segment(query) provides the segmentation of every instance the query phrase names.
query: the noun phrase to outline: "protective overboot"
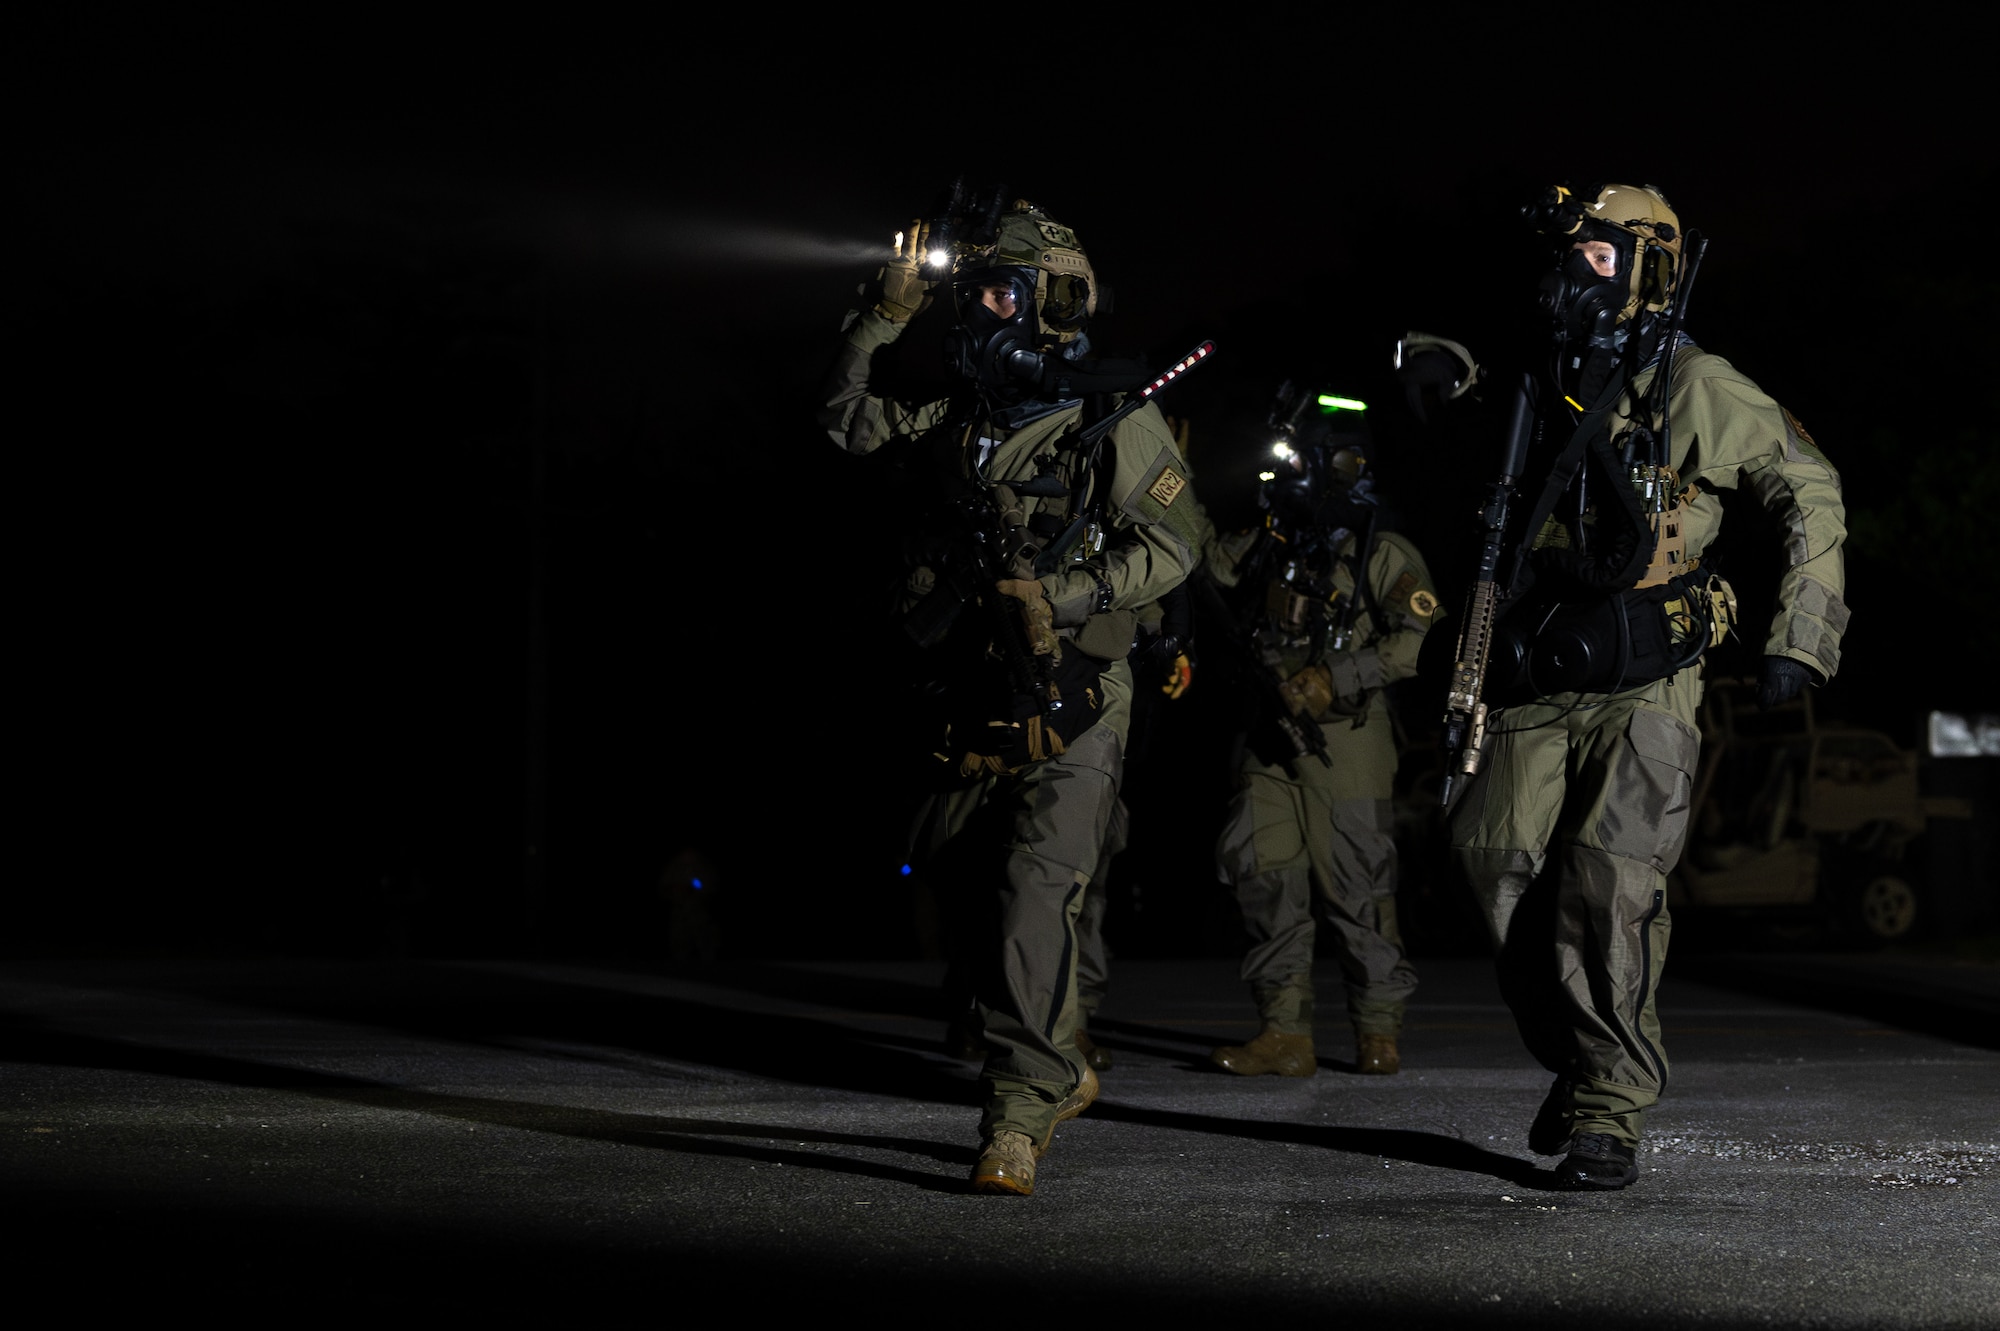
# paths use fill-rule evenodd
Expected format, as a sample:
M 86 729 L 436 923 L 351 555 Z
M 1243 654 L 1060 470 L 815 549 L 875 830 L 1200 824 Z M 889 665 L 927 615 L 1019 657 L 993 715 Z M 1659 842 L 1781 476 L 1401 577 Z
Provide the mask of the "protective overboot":
M 1567 1078 L 1558 1077 L 1553 1083 L 1529 1128 L 1527 1139 L 1529 1147 L 1537 1155 L 1550 1156 L 1562 1154 L 1569 1143 L 1572 1135 L 1568 1111 L 1571 1086 Z
M 1245 1076 L 1268 1074 L 1291 1077 L 1311 1077 L 1317 1069 L 1312 1037 L 1308 1034 L 1291 1034 L 1268 1026 L 1245 1045 L 1220 1047 L 1211 1052 L 1210 1061 L 1222 1070 Z
M 1570 1190 L 1614 1190 L 1624 1188 L 1637 1180 L 1635 1148 L 1607 1134 L 1577 1133 L 1568 1153 L 1556 1170 L 1559 1185 Z
M 1027 1196 L 1032 1194 L 1038 1153 L 1030 1138 L 1024 1133 L 1002 1130 L 985 1143 L 970 1177 L 971 1190 L 976 1193 Z
M 1396 1037 L 1385 1034 L 1356 1032 L 1356 1072 L 1365 1075 L 1393 1075 L 1400 1071 L 1400 1060 Z
M 1077 1048 L 1087 1066 L 1097 1071 L 1107 1071 L 1112 1065 L 1112 1057 L 1109 1051 L 1096 1044 L 1083 1029 L 1079 1029 L 1076 1034 L 1076 1042 Z

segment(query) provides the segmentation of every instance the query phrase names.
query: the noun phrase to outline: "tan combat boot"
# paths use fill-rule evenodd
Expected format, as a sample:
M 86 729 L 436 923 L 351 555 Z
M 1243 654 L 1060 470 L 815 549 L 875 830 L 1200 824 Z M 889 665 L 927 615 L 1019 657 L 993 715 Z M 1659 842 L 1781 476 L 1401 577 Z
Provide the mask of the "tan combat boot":
M 1311 1077 L 1317 1068 L 1312 1037 L 1308 1034 L 1289 1034 L 1268 1026 L 1257 1036 L 1242 1046 L 1226 1046 L 1215 1049 L 1210 1056 L 1211 1063 L 1226 1071 L 1245 1076 L 1268 1074 L 1291 1077 Z
M 1038 1143 L 1025 1133 L 1003 1130 L 985 1143 L 971 1175 L 971 1190 L 977 1193 L 1029 1196 L 1033 1192 L 1036 1163 L 1048 1150 L 1056 1127 L 1084 1112 L 1097 1098 L 1100 1084 L 1094 1072 L 1086 1067 L 1081 1082 L 1058 1104 L 1048 1130 Z
M 1099 1094 L 1100 1083 L 1093 1070 L 1086 1067 L 1082 1080 L 1058 1106 L 1047 1133 L 1034 1147 L 1034 1155 L 1038 1159 L 1046 1152 L 1051 1142 L 1055 1128 L 1062 1123 L 1079 1115 L 1093 1103 Z
M 970 1185 L 975 1193 L 1027 1196 L 1033 1193 L 1037 1152 L 1031 1139 L 1024 1133 L 1002 1130 L 985 1144 L 971 1174 Z
M 1356 1073 L 1368 1075 L 1393 1075 L 1400 1070 L 1400 1061 L 1396 1037 L 1392 1035 L 1356 1032 Z

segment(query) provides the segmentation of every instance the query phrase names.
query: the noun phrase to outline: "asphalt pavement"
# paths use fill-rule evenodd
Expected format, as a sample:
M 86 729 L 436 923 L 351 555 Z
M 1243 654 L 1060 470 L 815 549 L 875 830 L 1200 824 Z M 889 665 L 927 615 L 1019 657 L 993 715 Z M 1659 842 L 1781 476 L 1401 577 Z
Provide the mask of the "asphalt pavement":
M 2000 976 L 1994 962 L 1920 963 L 1902 982 L 1878 959 L 1709 955 L 1670 969 L 1660 997 L 1673 1081 L 1649 1123 L 1637 1185 L 1612 1195 L 1561 1193 L 1523 1135 L 1548 1081 L 1523 1053 L 1482 961 L 1425 962 L 1398 1077 L 1354 1076 L 1337 994 L 1322 1000 L 1321 1069 L 1312 1079 L 1239 1079 L 1207 1068 L 1206 1050 L 1254 1027 L 1230 961 L 1122 961 L 1094 1032 L 1115 1058 L 1098 1105 L 1060 1130 L 1031 1198 L 971 1197 L 962 1186 L 976 1147 L 976 1069 L 944 1053 L 935 963 L 718 963 L 696 968 L 517 962 L 57 961 L 0 963 L 0 1182 L 18 1226 L 9 1264 L 81 1315 L 193 1311 L 217 1322 L 460 1321 L 662 1326 L 678 1317 L 855 1316 L 893 1325 L 971 1317 L 1202 1319 L 1306 1312 L 1381 1316 L 1383 1325 L 1970 1327 L 2000 1325 Z

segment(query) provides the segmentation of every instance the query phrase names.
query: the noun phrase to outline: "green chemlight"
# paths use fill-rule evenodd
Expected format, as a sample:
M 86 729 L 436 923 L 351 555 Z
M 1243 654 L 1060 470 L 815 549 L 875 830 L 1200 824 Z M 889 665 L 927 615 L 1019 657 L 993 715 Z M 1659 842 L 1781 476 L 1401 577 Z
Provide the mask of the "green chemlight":
M 1317 400 L 1319 406 L 1328 412 L 1345 411 L 1365 412 L 1368 408 L 1365 403 L 1355 399 L 1328 395 L 1320 395 Z

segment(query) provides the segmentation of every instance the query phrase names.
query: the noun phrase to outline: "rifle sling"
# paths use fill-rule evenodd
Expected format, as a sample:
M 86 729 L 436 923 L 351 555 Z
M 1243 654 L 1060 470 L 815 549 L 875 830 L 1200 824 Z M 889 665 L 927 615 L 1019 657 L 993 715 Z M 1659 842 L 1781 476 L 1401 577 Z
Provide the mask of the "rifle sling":
M 1583 465 L 1590 441 L 1595 437 L 1622 394 L 1624 385 L 1620 384 L 1607 395 L 1607 400 L 1581 418 L 1567 443 L 1555 460 L 1546 483 L 1524 528 L 1517 549 L 1524 554 L 1529 550 L 1564 493 L 1569 489 Z

